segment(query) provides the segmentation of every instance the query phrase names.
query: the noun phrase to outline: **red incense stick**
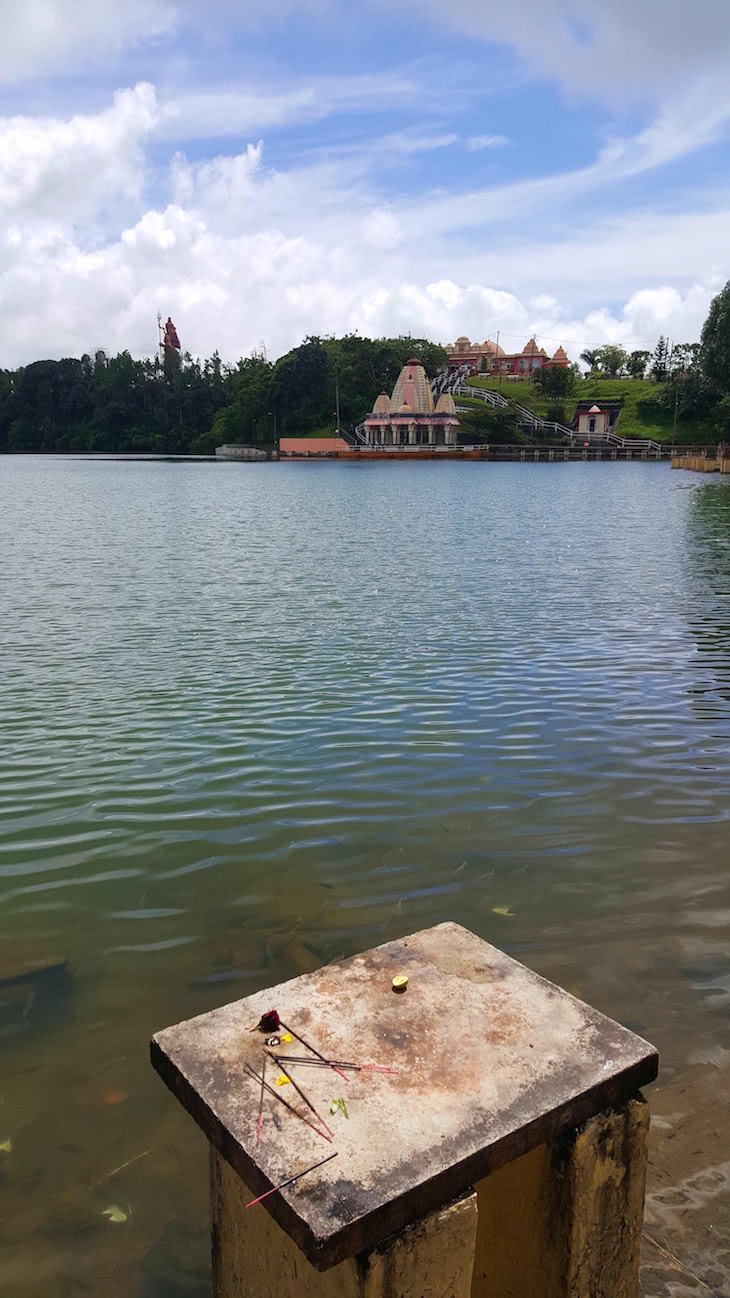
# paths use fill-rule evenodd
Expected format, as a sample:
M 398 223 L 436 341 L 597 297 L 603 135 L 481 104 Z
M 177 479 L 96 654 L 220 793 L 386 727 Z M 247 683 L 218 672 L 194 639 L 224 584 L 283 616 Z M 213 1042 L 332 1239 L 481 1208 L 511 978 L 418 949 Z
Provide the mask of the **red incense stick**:
M 331 1155 L 269 1190 L 262 1195 L 248 1202 L 245 1207 L 254 1206 L 270 1195 L 292 1184 L 304 1176 L 315 1170 L 338 1156 L 337 1151 Z
M 332 1143 L 331 1137 L 321 1130 L 305 1116 L 297 1111 L 281 1094 L 267 1083 L 265 1083 L 265 1089 L 273 1095 L 278 1100 L 295 1116 L 304 1122 L 322 1138 L 326 1140 L 328 1143 Z M 244 1068 L 248 1075 L 258 1082 L 261 1082 L 261 1077 L 249 1064 L 245 1064 Z

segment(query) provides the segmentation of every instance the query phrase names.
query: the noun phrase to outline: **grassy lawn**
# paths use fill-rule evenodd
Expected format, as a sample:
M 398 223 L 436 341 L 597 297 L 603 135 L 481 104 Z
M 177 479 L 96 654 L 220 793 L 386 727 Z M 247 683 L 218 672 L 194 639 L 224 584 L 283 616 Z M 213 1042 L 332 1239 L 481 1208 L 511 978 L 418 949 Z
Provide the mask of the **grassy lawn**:
M 649 381 L 628 379 L 606 380 L 585 379 L 577 384 L 575 401 L 590 399 L 600 404 L 601 398 L 608 400 L 623 399 L 623 404 L 616 431 L 623 437 L 671 442 L 675 440 L 677 444 L 712 444 L 717 441 L 717 432 L 708 424 L 696 421 L 679 420 L 677 424 L 676 439 L 672 437 L 673 427 L 673 414 L 657 407 L 656 400 L 661 390 L 661 386 Z M 546 416 L 545 402 L 529 381 L 507 381 L 503 379 L 501 387 L 502 395 L 517 402 L 541 416 Z M 498 379 L 480 379 L 471 380 L 475 386 L 497 390 Z M 574 411 L 574 402 L 572 398 L 566 405 L 567 421 L 571 421 Z

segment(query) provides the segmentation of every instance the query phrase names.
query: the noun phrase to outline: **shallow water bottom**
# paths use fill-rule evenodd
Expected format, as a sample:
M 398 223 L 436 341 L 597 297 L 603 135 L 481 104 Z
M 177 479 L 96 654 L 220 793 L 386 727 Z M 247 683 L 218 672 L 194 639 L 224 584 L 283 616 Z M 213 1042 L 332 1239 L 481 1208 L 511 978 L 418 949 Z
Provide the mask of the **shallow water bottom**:
M 207 1160 L 203 1139 L 151 1070 L 147 1050 L 153 1031 L 336 958 L 445 919 L 455 919 L 652 1041 L 663 1057 L 659 1082 L 647 1092 L 654 1116 L 644 1263 L 644 1298 L 729 1292 L 730 896 L 726 829 L 730 758 L 730 491 L 727 484 L 674 474 L 663 464 L 481 465 L 249 465 L 75 463 L 16 459 L 0 463 L 0 545 L 3 556 L 0 699 L 0 975 L 20 958 L 67 959 L 73 982 L 49 995 L 0 988 L 0 1290 L 21 1298 L 105 1293 L 173 1297 L 208 1292 Z

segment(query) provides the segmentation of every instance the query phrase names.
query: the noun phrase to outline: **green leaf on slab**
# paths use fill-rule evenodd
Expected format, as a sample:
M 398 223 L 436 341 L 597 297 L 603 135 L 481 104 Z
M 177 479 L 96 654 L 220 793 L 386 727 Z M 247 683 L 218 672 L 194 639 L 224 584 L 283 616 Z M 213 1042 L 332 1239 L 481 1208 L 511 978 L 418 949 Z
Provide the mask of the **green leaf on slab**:
M 332 1099 L 330 1106 L 330 1114 L 333 1115 L 340 1109 L 346 1118 L 350 1118 L 347 1112 L 346 1104 L 343 1098 Z

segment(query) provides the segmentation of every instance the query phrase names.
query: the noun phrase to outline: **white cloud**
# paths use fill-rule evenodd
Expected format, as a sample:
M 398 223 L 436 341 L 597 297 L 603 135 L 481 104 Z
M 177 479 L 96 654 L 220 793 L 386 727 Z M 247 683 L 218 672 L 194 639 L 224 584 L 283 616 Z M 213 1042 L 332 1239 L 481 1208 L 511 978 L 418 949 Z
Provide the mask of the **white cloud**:
M 356 152 L 362 157 L 371 154 L 383 155 L 387 157 L 421 153 L 449 147 L 457 142 L 458 136 L 452 132 L 424 133 L 418 130 L 406 129 L 381 137 L 376 137 L 364 145 L 357 146 Z
M 327 110 L 317 99 L 314 89 L 309 85 L 293 91 L 275 94 L 236 90 L 195 93 L 173 99 L 163 106 L 158 125 L 158 137 L 191 140 L 243 134 L 267 127 L 284 125 L 296 121 L 314 120 L 325 115 Z
M 11 366 L 43 355 L 79 354 L 101 340 L 112 349 L 145 354 L 155 349 L 157 307 L 175 318 L 185 347 L 202 356 L 217 348 L 228 360 L 247 353 L 264 337 L 274 357 L 312 332 L 425 333 L 444 342 L 464 332 L 481 339 L 500 330 L 507 345 L 536 332 L 549 345 L 563 341 L 573 357 L 586 344 L 615 340 L 635 347 L 663 333 L 688 341 L 697 338 L 709 301 L 729 269 L 724 252 L 730 212 L 730 192 L 699 195 L 694 213 L 661 216 L 646 212 L 608 216 L 603 200 L 606 182 L 690 146 L 698 130 L 712 130 L 712 114 L 673 144 L 670 129 L 658 126 L 606 148 L 593 165 L 565 175 L 450 196 L 418 195 L 386 200 L 380 187 L 379 140 L 370 154 L 331 156 L 278 171 L 267 164 L 263 144 L 253 142 L 232 156 L 193 161 L 179 152 L 155 183 L 160 202 L 148 199 L 145 145 L 157 129 L 161 112 L 154 89 L 144 84 L 118 93 L 106 110 L 68 120 L 11 118 L 0 123 L 0 200 L 6 220 L 0 226 L 0 365 Z M 532 226 L 521 235 L 519 217 L 536 206 L 571 217 L 582 195 L 580 228 L 538 241 Z M 407 151 L 446 146 L 449 141 L 423 131 L 401 132 L 398 141 Z M 493 233 L 501 223 L 510 238 L 500 241 Z
M 69 222 L 65 198 L 56 206 L 52 151 L 11 186 L 17 214 L 0 235 L 0 353 L 6 367 L 43 355 L 79 354 L 101 340 L 112 349 L 150 354 L 156 343 L 156 309 L 173 314 L 185 348 L 201 356 L 217 349 L 230 361 L 251 350 L 263 336 L 274 357 L 312 332 L 424 333 L 445 342 L 464 332 L 481 339 L 500 328 L 505 345 L 515 345 L 535 331 L 549 347 L 563 341 L 573 357 L 586 345 L 612 340 L 638 346 L 662 332 L 687 340 L 695 339 L 725 266 L 713 267 L 708 249 L 722 246 L 730 214 L 730 195 L 716 194 L 714 210 L 670 218 L 646 215 L 596 220 L 580 236 L 536 243 L 530 239 L 464 256 L 450 238 L 456 216 L 434 219 L 433 199 L 386 204 L 347 160 L 278 172 L 266 166 L 262 145 L 251 145 L 238 155 L 194 163 L 178 154 L 170 167 L 168 204 L 153 208 L 139 201 L 137 215 L 125 228 L 91 241 Z M 144 88 L 81 125 L 76 121 L 70 140 L 96 139 L 104 121 L 106 146 L 96 148 L 94 202 L 108 211 L 120 187 L 142 193 L 145 164 L 137 145 L 155 119 L 155 98 Z M 66 185 L 80 187 L 80 163 L 67 138 L 50 123 L 50 138 L 66 141 Z M 130 142 L 120 172 L 107 161 L 120 139 Z M 41 217 L 32 214 L 33 195 L 39 200 Z
M 385 208 L 374 208 L 366 217 L 363 223 L 363 231 L 365 239 L 372 247 L 381 251 L 390 251 L 396 248 L 403 240 L 403 228 L 392 212 Z
M 448 12 L 448 23 L 462 29 L 471 41 L 476 37 L 488 42 L 511 46 L 535 72 L 557 79 L 568 94 L 586 96 L 617 106 L 625 102 L 627 95 L 639 102 L 673 100 L 676 89 L 703 81 L 722 93 L 730 48 L 730 7 L 725 0 L 704 0 L 692 6 L 685 0 L 523 0 L 518 19 L 510 6 L 495 6 L 487 0 L 452 0 Z M 400 0 L 401 7 L 418 13 L 422 20 L 425 7 L 439 26 L 445 19 L 441 0 Z M 384 12 L 392 11 L 393 0 L 370 0 Z
M 576 200 L 611 193 L 617 182 L 655 171 L 692 153 L 717 137 L 722 128 L 726 109 L 730 112 L 730 91 L 726 105 L 705 104 L 701 95 L 688 90 L 682 102 L 661 112 L 657 119 L 633 136 L 613 139 L 602 147 L 595 161 L 572 171 L 557 172 L 536 179 L 530 177 L 468 192 L 449 192 L 428 198 L 418 205 L 419 231 L 423 234 L 447 233 L 472 228 L 514 224 L 536 210 L 546 215 L 564 211 L 566 220 L 571 220 Z
M 222 46 L 236 28 L 268 32 L 287 23 L 292 15 L 306 9 L 313 20 L 337 20 L 338 0 L 278 0 L 275 6 L 256 0 L 208 0 L 205 5 L 196 0 L 89 0 L 0 0 L 0 83 L 16 83 L 42 74 L 86 70 L 91 60 L 96 70 L 141 46 L 157 43 L 167 52 L 175 39 L 188 34 L 196 42 Z M 350 13 L 341 2 L 340 22 Z
M 257 171 L 260 167 L 263 146 L 260 141 L 257 146 L 249 144 L 243 153 L 233 156 L 220 156 L 191 166 L 183 154 L 178 154 L 174 157 L 171 168 L 175 201 L 181 204 L 197 202 L 200 195 L 204 195 L 206 208 L 226 212 L 232 210 L 240 212 L 251 201 Z
M 26 214 L 37 220 L 43 218 L 61 219 L 66 222 L 95 216 L 106 204 L 121 197 L 132 198 L 140 196 L 144 173 L 141 144 L 156 122 L 156 101 L 154 87 L 141 83 L 133 89 L 117 92 L 111 107 L 95 115 L 75 116 L 68 121 L 46 118 L 19 117 L 0 119 L 0 210 L 7 219 L 17 219 Z
M 36 74 L 78 66 L 86 59 L 114 56 L 143 39 L 155 39 L 171 32 L 175 23 L 172 5 L 161 0 L 152 5 L 146 0 L 10 0 L 0 0 L 0 28 L 2 35 L 0 46 L 0 82 L 17 82 Z
M 57 73 L 83 67 L 91 58 L 98 66 L 145 42 L 169 40 L 187 24 L 210 35 L 215 20 L 225 19 L 227 23 L 284 21 L 294 5 L 294 0 L 280 0 L 274 10 L 256 0 L 209 0 L 204 7 L 195 0 L 74 0 L 0 0 L 0 82 L 15 82 L 49 72 Z M 316 0 L 305 0 L 312 12 L 326 8 Z
M 511 47 L 532 72 L 555 79 L 568 95 L 585 96 L 622 107 L 628 98 L 638 102 L 671 102 L 678 88 L 704 85 L 708 93 L 723 96 L 730 45 L 730 7 L 725 0 L 703 0 L 693 7 L 680 0 L 523 0 L 518 23 L 510 7 L 497 7 L 485 0 L 453 0 L 448 12 L 449 28 L 463 30 L 473 53 L 481 41 Z M 312 22 L 342 23 L 351 31 L 354 10 L 342 0 L 281 0 L 273 7 L 258 0 L 210 0 L 204 7 L 194 0 L 72 0 L 0 0 L 0 81 L 16 82 L 34 75 L 83 67 L 91 58 L 97 68 L 144 43 L 159 41 L 166 50 L 186 32 L 207 43 L 223 42 L 235 28 L 246 25 L 259 35 L 287 23 L 291 14 L 309 13 Z M 368 0 L 387 22 L 396 7 L 425 24 L 429 15 L 436 30 L 444 28 L 443 0 Z M 229 106 L 246 121 L 249 108 L 244 101 Z M 248 129 L 259 129 L 267 123 L 257 116 Z M 225 132 L 225 110 L 222 95 L 219 120 Z M 214 104 L 204 106 L 203 115 L 215 112 Z M 353 108 L 359 105 L 356 86 Z
M 506 137 L 502 135 L 490 135 L 482 134 L 472 136 L 467 139 L 466 144 L 467 148 L 471 151 L 481 151 L 492 148 L 499 148 L 507 145 L 508 141 Z
M 185 141 L 243 135 L 272 127 L 319 121 L 343 109 L 352 114 L 365 110 L 385 112 L 413 101 L 419 93 L 419 83 L 412 77 L 389 69 L 386 74 L 354 74 L 349 78 L 317 76 L 304 80 L 298 86 L 271 90 L 258 86 L 206 89 L 170 97 L 162 103 L 157 129 L 158 138 Z

